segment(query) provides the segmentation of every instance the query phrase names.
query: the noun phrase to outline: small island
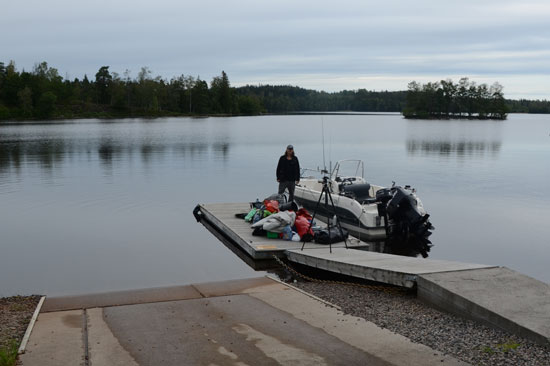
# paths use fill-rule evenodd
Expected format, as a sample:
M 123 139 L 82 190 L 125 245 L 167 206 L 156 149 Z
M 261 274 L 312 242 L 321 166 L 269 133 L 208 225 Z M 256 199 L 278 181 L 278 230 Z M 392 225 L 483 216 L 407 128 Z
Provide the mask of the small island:
M 411 119 L 482 119 L 505 120 L 509 111 L 503 93 L 503 86 L 497 82 L 489 86 L 485 84 L 477 84 L 465 77 L 455 84 L 451 79 L 423 84 L 413 81 L 408 84 L 405 108 L 403 110 L 403 117 Z

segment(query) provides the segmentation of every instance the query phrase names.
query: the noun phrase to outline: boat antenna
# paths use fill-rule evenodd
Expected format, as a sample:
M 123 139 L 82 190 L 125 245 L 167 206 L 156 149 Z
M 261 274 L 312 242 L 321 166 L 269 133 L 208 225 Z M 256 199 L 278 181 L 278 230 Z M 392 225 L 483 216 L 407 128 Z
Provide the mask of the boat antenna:
M 324 171 L 327 172 L 325 157 L 325 146 L 324 129 L 324 120 L 323 116 L 321 116 L 322 126 L 322 139 L 323 157 L 323 161 Z
M 332 172 L 332 159 L 331 155 L 332 151 L 332 134 L 329 134 L 329 170 L 331 174 Z

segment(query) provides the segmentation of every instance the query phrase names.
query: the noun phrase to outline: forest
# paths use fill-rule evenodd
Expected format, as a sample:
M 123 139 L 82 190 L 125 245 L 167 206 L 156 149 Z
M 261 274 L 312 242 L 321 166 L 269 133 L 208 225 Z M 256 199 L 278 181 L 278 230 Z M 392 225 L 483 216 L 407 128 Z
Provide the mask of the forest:
M 378 112 L 402 112 L 407 118 L 454 118 L 458 117 L 493 118 L 504 118 L 509 112 L 534 113 L 550 113 L 550 101 L 516 100 L 505 100 L 502 94 L 502 87 L 498 84 L 488 87 L 484 84 L 477 85 L 464 77 L 457 85 L 448 80 L 422 85 L 415 82 L 410 83 L 408 91 L 371 91 L 364 89 L 339 91 L 330 93 L 286 85 L 264 85 L 232 87 L 227 74 L 223 71 L 208 82 L 198 77 L 183 74 L 168 79 L 154 75 L 148 67 L 142 67 L 135 78 L 128 69 L 121 74 L 110 70 L 110 66 L 101 66 L 94 76 L 70 79 L 62 77 L 57 69 L 44 62 L 38 63 L 29 71 L 24 70 L 18 71 L 14 61 L 6 64 L 0 61 L 0 120 L 54 119 L 59 118 L 103 118 L 173 116 L 244 115 L 339 111 Z

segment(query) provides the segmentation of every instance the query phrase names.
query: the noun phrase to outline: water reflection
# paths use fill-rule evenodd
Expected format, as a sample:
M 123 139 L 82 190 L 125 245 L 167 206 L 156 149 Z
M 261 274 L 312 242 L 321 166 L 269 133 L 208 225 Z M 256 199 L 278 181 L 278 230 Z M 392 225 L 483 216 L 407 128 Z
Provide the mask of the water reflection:
M 407 153 L 412 156 L 417 155 L 427 156 L 430 155 L 436 155 L 448 157 L 455 156 L 460 158 L 471 157 L 476 157 L 488 155 L 495 158 L 501 150 L 501 141 L 469 140 L 462 140 L 458 141 L 444 140 L 412 139 L 408 138 L 406 142 Z
M 205 156 L 209 148 L 209 144 L 205 142 L 187 142 L 183 143 L 175 144 L 174 148 L 175 152 L 181 157 L 191 159 L 201 158 Z
M 228 156 L 229 152 L 229 148 L 230 144 L 227 142 L 217 142 L 212 145 L 213 152 L 214 150 L 216 157 L 220 157 L 224 160 L 226 160 Z
M 400 239 L 393 239 L 395 240 L 378 241 L 368 242 L 369 246 L 369 251 L 382 253 L 399 255 L 413 257 L 421 257 L 421 250 L 426 250 L 427 253 L 430 252 L 430 247 L 426 248 L 419 243 L 415 242 L 411 239 L 408 241 L 404 241 Z
M 172 153 L 179 158 L 191 160 L 203 160 L 209 158 L 226 161 L 230 151 L 231 144 L 227 142 L 180 142 L 163 145 L 145 141 L 128 144 L 119 140 L 104 138 L 97 142 L 89 141 L 82 141 L 76 147 L 74 139 L 71 144 L 61 139 L 44 140 L 40 141 L 30 140 L 22 140 L 0 141 L 0 173 L 9 174 L 13 169 L 16 175 L 24 164 L 38 164 L 44 173 L 50 173 L 61 166 L 65 157 L 76 159 L 84 157 L 88 160 L 98 160 L 103 168 L 112 171 L 114 162 L 126 159 L 131 162 L 134 155 L 140 156 L 142 165 L 150 165 L 154 159 L 163 160 Z
M 113 156 L 120 154 L 120 149 L 119 149 L 114 145 L 110 142 L 103 142 L 99 145 L 98 150 L 98 155 L 102 163 L 107 166 L 112 166 Z
M 61 140 L 52 140 L 48 141 L 10 141 L 6 142 L 0 141 L 0 172 L 9 170 L 12 168 L 18 172 L 24 162 L 36 162 L 45 170 L 51 170 L 62 162 L 66 154 L 72 154 L 71 146 L 66 144 Z
M 21 166 L 21 159 L 22 155 L 19 144 L 13 144 L 10 142 L 0 143 L 0 173 L 7 171 L 12 167 L 17 171 L 19 171 Z

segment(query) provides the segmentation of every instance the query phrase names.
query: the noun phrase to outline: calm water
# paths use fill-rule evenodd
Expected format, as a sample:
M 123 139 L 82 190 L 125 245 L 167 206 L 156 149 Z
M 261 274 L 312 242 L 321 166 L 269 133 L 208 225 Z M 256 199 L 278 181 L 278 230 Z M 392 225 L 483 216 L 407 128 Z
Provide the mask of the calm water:
M 259 117 L 192 119 L 180 118 L 148 120 L 86 120 L 10 125 L 0 125 L 0 295 L 37 293 L 55 295 L 179 284 L 253 276 L 258 275 L 220 243 L 201 225 L 194 221 L 191 211 L 197 203 L 246 201 L 264 197 L 276 190 L 274 171 L 278 157 L 289 142 L 293 144 L 303 166 L 316 167 L 322 165 L 321 116 L 265 116 Z M 376 184 L 391 185 L 391 180 L 416 187 L 436 227 L 431 257 L 508 266 L 550 283 L 550 121 L 548 116 L 512 115 L 508 121 L 407 121 L 396 115 L 324 115 L 327 161 L 358 157 L 366 162 L 366 177 Z

